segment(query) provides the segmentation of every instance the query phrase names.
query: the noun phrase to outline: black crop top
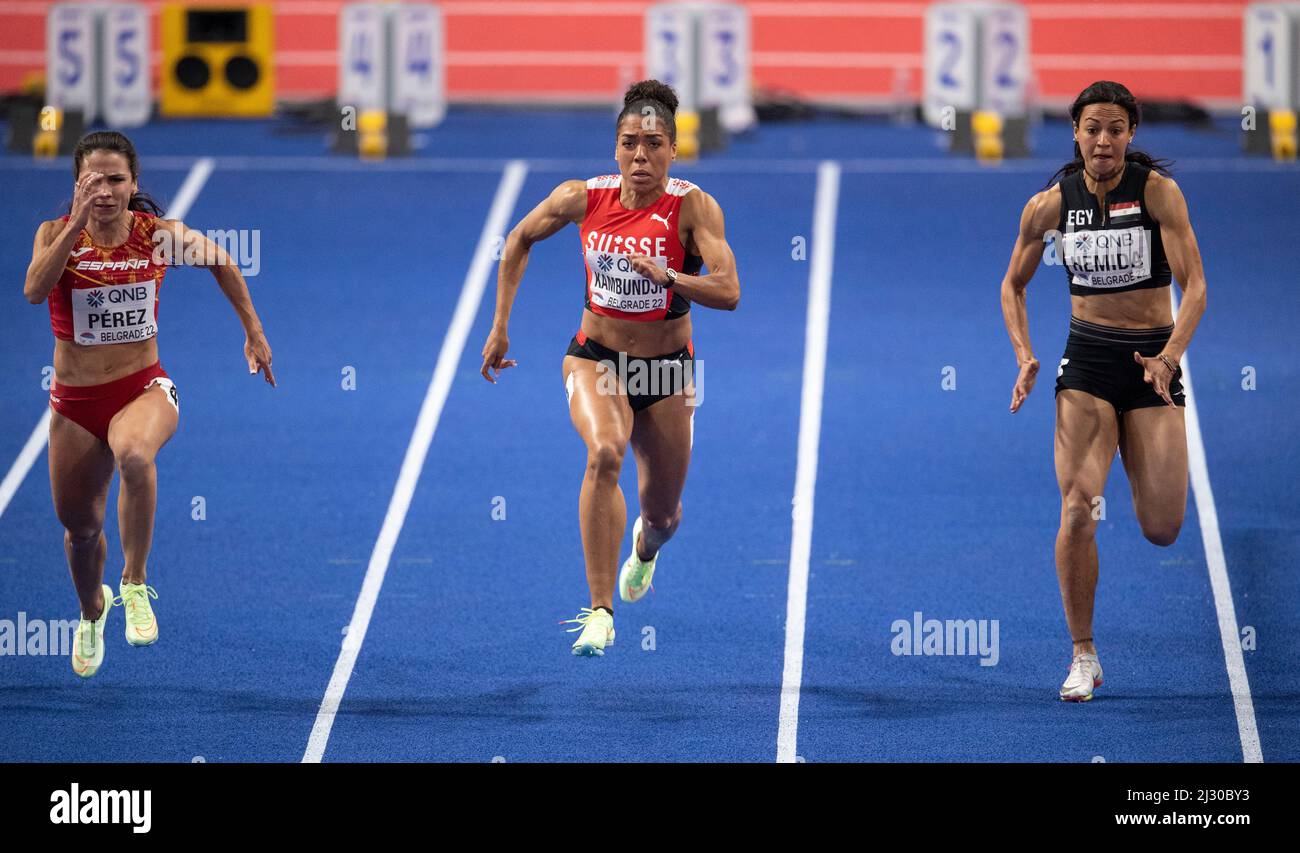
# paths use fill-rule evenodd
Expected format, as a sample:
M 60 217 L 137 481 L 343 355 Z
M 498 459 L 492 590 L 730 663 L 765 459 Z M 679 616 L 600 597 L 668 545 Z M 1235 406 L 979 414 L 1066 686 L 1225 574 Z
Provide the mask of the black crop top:
M 1085 296 L 1167 286 L 1171 281 L 1171 273 L 1162 244 L 1159 224 L 1151 217 L 1146 205 L 1144 192 L 1151 169 L 1129 161 L 1118 185 L 1108 192 L 1103 209 L 1094 193 L 1088 191 L 1082 169 L 1067 176 L 1059 182 L 1062 199 L 1058 227 L 1061 237 L 1062 258 L 1071 294 Z

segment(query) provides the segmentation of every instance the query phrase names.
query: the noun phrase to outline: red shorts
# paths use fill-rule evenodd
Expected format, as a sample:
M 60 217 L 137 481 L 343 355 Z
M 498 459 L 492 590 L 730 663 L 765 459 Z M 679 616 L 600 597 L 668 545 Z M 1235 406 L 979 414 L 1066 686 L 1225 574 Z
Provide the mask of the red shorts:
M 53 410 L 76 423 L 101 440 L 107 442 L 109 425 L 113 417 L 152 385 L 157 384 L 164 388 L 173 406 L 178 407 L 176 388 L 158 362 L 151 366 L 132 374 L 104 384 L 89 386 L 70 386 L 54 381 L 51 388 L 50 403 Z

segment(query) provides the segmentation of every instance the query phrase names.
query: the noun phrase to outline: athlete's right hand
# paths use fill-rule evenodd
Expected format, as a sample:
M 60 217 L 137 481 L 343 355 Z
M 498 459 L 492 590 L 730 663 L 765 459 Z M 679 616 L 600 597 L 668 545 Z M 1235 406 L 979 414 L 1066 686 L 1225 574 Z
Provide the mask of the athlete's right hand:
M 79 178 L 74 188 L 74 194 L 71 210 L 69 217 L 72 224 L 79 227 L 83 227 L 88 223 L 90 212 L 97 197 L 111 197 L 104 174 L 96 172 L 86 172 Z
M 495 384 L 497 379 L 489 374 L 489 370 L 495 370 L 498 377 L 504 369 L 518 365 L 516 360 L 504 358 L 509 346 L 509 341 L 505 332 L 494 330 L 490 335 L 482 351 L 483 363 L 480 373 L 488 381 Z
M 1010 413 L 1016 413 L 1033 388 L 1039 368 L 1039 360 L 1031 359 L 1022 363 L 1012 394 Z

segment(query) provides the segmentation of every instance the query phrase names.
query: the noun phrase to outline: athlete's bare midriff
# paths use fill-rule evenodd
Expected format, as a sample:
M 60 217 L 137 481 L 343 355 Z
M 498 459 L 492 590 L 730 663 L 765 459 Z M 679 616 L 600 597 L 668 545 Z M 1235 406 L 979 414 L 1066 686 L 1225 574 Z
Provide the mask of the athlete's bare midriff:
M 1084 321 L 1112 327 L 1142 329 L 1170 326 L 1174 323 L 1169 290 L 1169 285 L 1161 287 L 1142 289 L 1110 294 L 1071 295 L 1071 309 L 1073 316 Z
M 581 329 L 588 337 L 611 349 L 627 353 L 631 356 L 650 357 L 673 353 L 686 347 L 692 332 L 691 317 L 689 313 L 675 319 L 650 322 L 641 322 L 599 315 L 584 308 Z
M 55 379 L 62 384 L 72 386 L 84 386 L 99 385 L 116 380 L 149 367 L 159 361 L 156 337 L 143 341 L 94 346 L 81 346 L 74 342 L 57 339 L 54 352 Z

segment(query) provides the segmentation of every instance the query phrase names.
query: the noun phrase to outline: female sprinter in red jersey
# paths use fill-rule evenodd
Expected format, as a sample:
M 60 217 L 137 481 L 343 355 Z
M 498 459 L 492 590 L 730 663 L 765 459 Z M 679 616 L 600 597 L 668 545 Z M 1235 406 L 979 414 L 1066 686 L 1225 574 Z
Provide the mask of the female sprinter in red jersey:
M 741 295 L 734 256 L 724 237 L 723 211 L 712 197 L 687 181 L 667 177 L 676 153 L 675 92 L 659 81 L 643 81 L 629 88 L 616 127 L 616 158 L 620 174 L 562 183 L 510 232 L 500 265 L 494 325 L 483 350 L 482 375 L 489 381 L 516 362 L 507 358 L 509 314 L 532 246 L 572 223 L 579 225 L 587 276 L 585 306 L 580 327 L 561 366 L 572 421 L 587 447 L 587 464 L 579 502 L 579 516 L 591 603 L 574 621 L 583 629 L 573 647 L 574 654 L 601 655 L 614 638 L 612 605 L 619 546 L 626 521 L 626 507 L 618 482 L 627 445 L 631 444 L 638 471 L 640 514 L 633 527 L 633 550 L 618 574 L 619 595 L 624 602 L 638 601 L 649 588 L 660 548 L 674 535 L 681 518 L 681 498 L 690 457 L 695 397 L 690 304 L 734 311 Z M 709 274 L 698 275 L 703 263 Z
M 168 258 L 210 268 L 237 313 L 246 333 L 245 353 L 250 373 L 261 371 L 273 387 L 270 349 L 239 269 L 220 248 L 178 221 L 163 220 L 157 203 L 138 190 L 139 163 L 132 143 L 119 132 L 94 132 L 83 138 L 73 152 L 74 194 L 69 215 L 39 226 L 23 294 L 32 304 L 48 301 L 55 342 L 49 445 L 51 488 L 57 516 L 65 528 L 65 549 L 82 614 L 72 649 L 72 667 L 79 676 L 92 677 L 102 665 L 104 625 L 114 603 L 127 610 L 126 638 L 134 646 L 155 643 L 159 628 L 148 600 L 158 594 L 146 584 L 146 565 L 152 538 L 156 493 L 155 455 L 178 428 L 178 391 L 160 365 L 157 344 L 159 294 Z M 109 486 L 115 467 L 122 478 L 117 512 L 125 562 L 117 600 L 103 580 L 107 544 L 102 530 Z
M 1206 307 L 1206 281 L 1183 194 L 1159 161 L 1129 148 L 1140 119 L 1138 102 L 1123 85 L 1102 80 L 1086 88 L 1071 105 L 1076 158 L 1056 174 L 1062 179 L 1030 199 L 1022 214 L 1018 239 L 1000 292 L 1004 318 L 1021 369 L 1012 393 L 1011 412 L 1017 411 L 1033 388 L 1038 368 L 1029 340 L 1024 291 L 1044 252 L 1044 239 L 1054 228 L 1071 295 L 1070 332 L 1056 382 L 1055 464 L 1062 502 L 1055 554 L 1059 586 L 1073 643 L 1072 665 L 1058 696 L 1066 701 L 1088 701 L 1103 678 L 1093 638 L 1092 621 L 1098 570 L 1095 509 L 1117 449 L 1121 454 L 1141 529 L 1148 540 L 1163 547 L 1174 543 L 1184 518 L 1188 480 L 1186 437 L 1179 363 Z M 1176 320 L 1173 316 L 1169 287 L 1172 273 L 1184 292 Z

